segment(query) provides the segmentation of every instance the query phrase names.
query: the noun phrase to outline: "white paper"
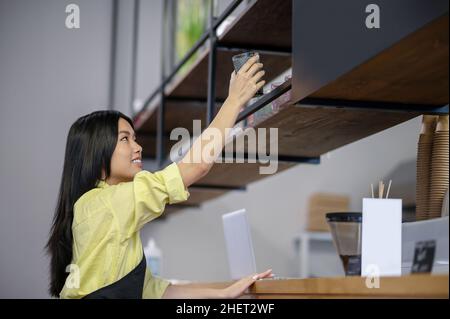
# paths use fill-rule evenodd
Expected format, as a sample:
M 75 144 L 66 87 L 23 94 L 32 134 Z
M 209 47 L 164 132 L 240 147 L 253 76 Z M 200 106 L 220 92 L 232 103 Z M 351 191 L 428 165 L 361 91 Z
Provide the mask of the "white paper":
M 401 262 L 402 254 L 401 250 L 402 238 L 402 199 L 381 199 L 363 198 L 362 242 L 361 271 L 362 277 L 373 276 L 377 271 L 379 276 L 401 276 Z

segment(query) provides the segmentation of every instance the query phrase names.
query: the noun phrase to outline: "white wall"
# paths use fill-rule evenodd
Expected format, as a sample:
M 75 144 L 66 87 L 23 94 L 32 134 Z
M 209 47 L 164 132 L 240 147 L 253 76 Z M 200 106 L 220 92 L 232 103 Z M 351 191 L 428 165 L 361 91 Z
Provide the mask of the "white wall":
M 56 201 L 62 168 L 66 137 L 69 127 L 79 116 L 107 106 L 108 102 L 112 2 L 108 0 L 77 0 L 81 13 L 80 30 L 70 30 L 65 27 L 65 6 L 73 1 L 49 0 L 0 0 L 0 146 L 1 152 L 0 177 L 0 298 L 46 298 L 48 283 L 48 258 L 43 254 Z
M 131 85 L 132 78 L 133 38 L 134 11 L 135 1 L 129 1 L 119 0 L 118 5 L 117 38 L 117 47 L 115 59 L 115 83 L 113 92 L 113 108 L 120 111 L 128 116 L 132 117 L 132 109 L 131 104 L 135 101 L 143 103 L 160 84 L 161 76 L 161 51 L 160 47 L 161 39 L 162 0 L 143 0 L 139 1 L 138 25 L 137 57 L 136 72 L 134 75 L 135 81 L 135 91 L 133 96 Z
M 375 183 L 384 177 L 401 162 L 414 160 L 416 156 L 416 145 L 420 127 L 420 118 L 416 118 L 393 128 L 333 151 L 328 159 L 325 155 L 320 165 L 300 165 L 276 175 L 249 185 L 246 192 L 233 192 L 205 204 L 199 209 L 190 209 L 175 213 L 164 220 L 150 223 L 142 232 L 144 243 L 152 235 L 163 251 L 164 256 L 163 277 L 179 279 L 207 281 L 227 280 L 229 275 L 222 227 L 221 214 L 245 207 L 248 211 L 258 269 L 264 270 L 272 267 L 275 274 L 282 276 L 295 276 L 297 272 L 292 241 L 293 237 L 306 226 L 307 208 L 307 201 L 311 193 L 319 191 L 347 194 L 351 196 L 351 211 L 361 211 L 363 196 L 370 196 L 370 183 Z M 396 186 L 394 179 L 391 192 Z

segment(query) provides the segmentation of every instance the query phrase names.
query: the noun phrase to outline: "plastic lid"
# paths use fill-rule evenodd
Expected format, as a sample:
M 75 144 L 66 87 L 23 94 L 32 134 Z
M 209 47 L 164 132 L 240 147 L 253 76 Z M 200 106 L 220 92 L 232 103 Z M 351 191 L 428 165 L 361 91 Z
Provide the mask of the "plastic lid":
M 328 222 L 354 222 L 361 223 L 362 221 L 362 213 L 360 212 L 335 212 L 331 213 L 326 213 L 326 218 Z

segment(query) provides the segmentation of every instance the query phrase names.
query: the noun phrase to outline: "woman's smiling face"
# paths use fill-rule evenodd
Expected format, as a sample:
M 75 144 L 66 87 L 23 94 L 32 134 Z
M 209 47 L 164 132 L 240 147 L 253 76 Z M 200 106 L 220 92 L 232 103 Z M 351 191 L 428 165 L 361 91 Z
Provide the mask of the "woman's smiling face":
M 105 181 L 110 185 L 114 185 L 119 183 L 132 181 L 136 173 L 142 170 L 142 148 L 136 141 L 135 133 L 131 125 L 124 119 L 120 117 L 118 124 L 118 140 L 111 159 L 111 168 L 110 175 Z

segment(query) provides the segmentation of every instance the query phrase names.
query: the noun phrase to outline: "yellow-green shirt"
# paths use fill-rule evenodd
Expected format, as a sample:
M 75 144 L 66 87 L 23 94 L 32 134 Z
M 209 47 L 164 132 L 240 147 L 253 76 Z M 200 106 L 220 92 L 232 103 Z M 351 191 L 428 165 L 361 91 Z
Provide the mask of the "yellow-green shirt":
M 60 298 L 81 298 L 101 288 L 120 280 L 137 266 L 143 257 L 143 248 L 140 238 L 139 231 L 144 225 L 162 214 L 167 203 L 172 204 L 187 200 L 189 194 L 184 186 L 177 164 L 173 163 L 163 170 L 153 173 L 144 170 L 136 174 L 132 182 L 125 182 L 114 185 L 108 185 L 105 181 L 100 181 L 97 187 L 82 195 L 74 205 L 74 217 L 72 226 L 73 238 L 73 255 L 71 271 L 60 294 Z M 167 280 L 153 276 L 147 267 L 142 298 L 160 298 L 169 284 Z

